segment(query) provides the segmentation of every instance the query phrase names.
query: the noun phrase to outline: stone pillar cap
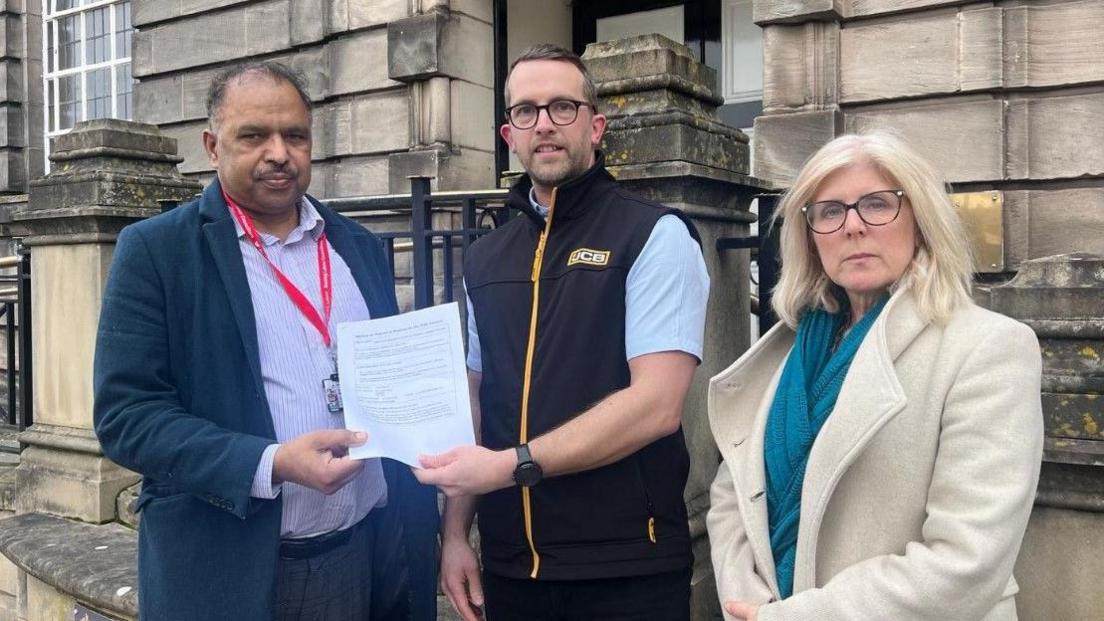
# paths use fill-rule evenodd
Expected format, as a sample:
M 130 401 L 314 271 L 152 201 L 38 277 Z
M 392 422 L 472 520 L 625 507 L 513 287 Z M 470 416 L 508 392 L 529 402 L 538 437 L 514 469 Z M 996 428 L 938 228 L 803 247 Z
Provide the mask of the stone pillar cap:
M 671 88 L 715 105 L 723 104 L 723 99 L 716 90 L 716 71 L 698 61 L 688 47 L 659 34 L 649 34 L 617 40 L 588 44 L 582 58 L 591 74 L 600 94 L 604 96 L 626 92 L 633 92 L 649 88 Z M 650 84 L 658 76 L 665 77 L 665 83 L 661 85 Z
M 994 310 L 1021 320 L 1057 320 L 1099 323 L 1104 321 L 1104 307 L 1100 304 L 1104 296 L 1104 256 L 1082 252 L 1044 257 L 1023 262 L 1016 276 L 1009 283 L 992 288 L 992 306 Z
M 112 119 L 97 119 L 77 123 L 71 132 L 52 138 L 50 161 L 61 162 L 103 156 L 171 162 L 176 163 L 184 161 L 177 153 L 177 141 L 173 138 L 163 135 L 156 125 Z

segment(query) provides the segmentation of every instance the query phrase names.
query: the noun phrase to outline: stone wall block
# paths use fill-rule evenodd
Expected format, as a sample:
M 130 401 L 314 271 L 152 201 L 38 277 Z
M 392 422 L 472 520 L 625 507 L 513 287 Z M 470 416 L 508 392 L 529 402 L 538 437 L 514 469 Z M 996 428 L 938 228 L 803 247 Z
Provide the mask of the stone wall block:
M 1001 9 L 983 9 L 923 16 L 909 16 L 899 21 L 885 22 L 880 21 L 844 29 L 840 34 L 840 100 L 845 103 L 926 95 L 999 87 L 1002 79 L 1001 38 Z
M 493 86 L 493 63 L 492 34 L 490 25 L 463 14 L 443 11 L 434 11 L 388 23 L 388 75 L 393 79 L 406 82 L 423 80 L 433 76 L 446 76 L 461 79 L 488 87 Z
M 0 105 L 0 147 L 21 147 L 26 146 L 26 142 L 24 134 L 24 113 L 22 109 L 14 105 Z
M 132 20 L 135 26 L 140 27 L 167 20 L 257 2 L 257 0 L 179 0 L 175 1 L 157 0 L 132 0 Z
M 347 102 L 349 108 L 348 125 L 343 126 L 339 124 L 334 127 L 337 135 L 346 134 L 349 143 L 347 152 L 334 151 L 338 155 L 387 152 L 405 149 L 410 146 L 410 111 L 408 103 L 407 88 L 370 94 Z
M 442 53 L 441 64 L 444 75 L 489 88 L 494 88 L 494 69 L 493 30 L 490 24 L 459 13 L 451 13 L 446 27 L 442 35 L 441 47 Z
M 1099 532 L 1102 526 L 1101 515 L 1093 512 L 1036 506 L 1030 519 L 1014 572 L 1022 590 L 1016 599 L 1018 616 L 1025 621 L 1054 619 L 1083 620 L 1096 619 L 1104 608 L 1104 591 L 1099 588 L 1096 578 L 1104 572 L 1104 544 L 1099 537 L 1088 536 L 1087 533 Z M 1101 490 L 1093 490 L 1097 495 Z
M 875 129 L 889 129 L 901 134 L 925 157 L 953 182 L 1001 180 L 1004 176 L 1003 136 L 1004 132 L 1004 106 L 1002 102 L 989 100 L 971 100 L 923 105 L 914 105 L 874 110 L 857 110 L 847 114 L 844 126 L 847 133 L 855 133 Z
M 779 23 L 792 23 L 819 20 L 840 20 L 844 13 L 844 0 L 753 0 L 753 20 L 760 25 Z
M 24 31 L 21 16 L 12 14 L 4 14 L 0 16 L 3 23 L 0 29 L 3 39 L 0 43 L 0 53 L 6 57 L 22 57 L 24 45 Z
M 389 78 L 405 82 L 421 80 L 441 72 L 442 35 L 449 18 L 439 11 L 426 14 L 413 16 L 391 22 L 387 25 L 387 66 Z
M 1104 21 L 1104 4 L 1093 0 L 1082 0 L 1070 3 L 1012 7 L 1005 9 L 1006 17 L 1005 72 L 1008 85 L 1013 87 L 1070 85 L 1104 80 L 1104 41 L 1101 37 L 1099 27 Z
M 959 15 L 958 90 L 967 91 L 996 88 L 1003 86 L 1003 10 L 998 8 L 986 8 L 975 10 L 964 10 Z
M 238 8 L 199 15 L 191 19 L 164 23 L 134 33 L 132 62 L 134 74 L 136 78 L 188 68 L 199 65 L 239 60 L 246 56 L 272 53 L 285 50 L 292 46 L 289 18 L 290 12 L 289 0 L 271 0 L 267 2 L 246 5 Z
M 962 0 L 845 0 L 845 13 L 847 18 L 864 17 L 876 15 L 935 8 L 946 6 L 963 4 Z
M 462 148 L 472 148 L 492 153 L 499 138 L 496 123 L 499 120 L 494 118 L 494 92 L 492 88 L 485 87 L 460 80 L 449 80 L 450 93 L 451 143 Z
M 292 0 L 282 0 L 249 6 L 245 9 L 244 22 L 244 41 L 246 55 L 260 55 L 288 49 L 294 42 L 291 37 L 291 8 Z M 295 3 L 301 3 L 305 0 L 295 0 Z
M 207 155 L 203 147 L 201 136 L 203 129 L 207 127 L 205 119 L 192 122 L 164 127 L 161 132 L 166 136 L 175 139 L 179 146 L 179 155 L 182 159 L 178 167 L 181 173 L 190 174 L 211 171 Z
M 385 25 L 391 22 L 405 18 L 410 15 L 410 0 L 373 0 L 369 2 L 362 0 L 329 0 L 329 18 L 331 32 L 344 32 Z
M 821 108 L 836 104 L 838 99 L 840 28 L 838 22 L 810 22 L 797 25 L 773 25 L 765 27 L 763 33 L 764 59 L 764 73 L 763 106 L 768 114 L 775 111 L 803 108 Z
M 330 26 L 327 19 L 328 15 L 327 8 L 328 0 L 293 0 L 290 5 L 291 12 L 289 19 L 291 44 L 302 45 L 321 41 L 330 32 Z
M 449 4 L 451 11 L 463 13 L 467 15 L 480 20 L 489 24 L 493 22 L 494 17 L 493 12 L 493 4 L 492 0 L 451 0 Z
M 431 191 L 440 191 L 440 172 L 446 167 L 445 163 L 450 155 L 447 149 L 440 147 L 435 147 L 390 154 L 388 158 L 389 175 L 388 180 L 388 193 L 410 193 L 410 177 L 427 177 L 431 179 Z
M 818 149 L 839 134 L 842 126 L 842 116 L 838 110 L 817 110 L 817 111 L 761 116 L 755 119 L 754 131 L 755 167 L 752 172 L 756 177 L 767 180 L 779 187 L 785 187 L 793 180 L 804 161 Z
M 451 121 L 453 109 L 451 102 L 452 90 L 450 85 L 454 80 L 444 76 L 438 76 L 410 86 L 410 104 L 416 111 L 413 115 L 416 126 L 411 128 L 408 122 L 408 131 L 404 136 L 406 146 L 413 144 L 419 145 L 446 144 L 453 142 Z M 457 119 L 462 118 L 462 112 Z
M 0 149 L 0 191 L 9 192 L 20 192 L 25 190 L 28 179 L 26 161 L 27 156 L 22 149 Z
M 166 2 L 162 0 L 131 0 L 132 23 L 138 28 L 179 16 L 179 2 Z
M 1043 257 L 1080 251 L 1104 255 L 1104 188 L 1073 188 L 1067 189 L 1005 191 L 1005 238 L 1006 266 L 1014 270 L 1024 261 Z
M 400 83 L 390 79 L 388 73 L 388 41 L 389 31 L 384 29 L 372 29 L 334 40 L 328 44 L 332 64 L 330 69 L 332 73 L 330 88 L 330 95 L 342 95 L 371 90 L 397 87 Z
M 318 192 L 319 196 L 336 197 L 375 195 L 388 193 L 388 155 L 372 155 L 368 156 L 350 157 L 342 160 L 341 165 L 328 166 L 328 176 L 323 180 L 325 192 Z M 312 188 L 319 189 L 312 184 Z
M 1050 97 L 1042 96 L 1009 101 L 1008 117 L 1007 176 L 1014 179 L 1049 179 L 1104 175 L 1104 99 L 1104 91 L 1088 94 Z

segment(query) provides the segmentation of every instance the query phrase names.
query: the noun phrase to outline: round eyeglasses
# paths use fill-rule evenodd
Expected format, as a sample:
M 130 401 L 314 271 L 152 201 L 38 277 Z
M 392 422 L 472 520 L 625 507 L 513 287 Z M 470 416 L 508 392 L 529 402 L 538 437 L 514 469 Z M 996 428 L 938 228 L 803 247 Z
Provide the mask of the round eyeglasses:
M 577 118 L 580 106 L 591 105 L 586 102 L 567 99 L 559 99 L 544 105 L 538 105 L 527 103 L 517 104 L 506 109 L 506 118 L 513 127 L 520 130 L 530 129 L 536 125 L 541 110 L 545 110 L 552 123 L 558 126 L 564 126 L 572 124 Z
M 884 190 L 866 194 L 853 203 L 849 204 L 838 201 L 822 201 L 806 205 L 801 208 L 809 227 L 814 233 L 823 234 L 833 233 L 843 228 L 848 210 L 854 209 L 864 223 L 871 226 L 883 226 L 895 220 L 899 214 L 905 193 L 901 190 Z

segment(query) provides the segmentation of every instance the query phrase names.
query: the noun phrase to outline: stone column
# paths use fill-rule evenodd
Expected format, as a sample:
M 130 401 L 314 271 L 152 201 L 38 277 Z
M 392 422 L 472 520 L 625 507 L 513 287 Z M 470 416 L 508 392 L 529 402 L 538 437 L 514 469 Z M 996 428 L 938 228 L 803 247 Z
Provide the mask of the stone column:
M 1104 256 L 1079 253 L 1041 258 L 1022 263 L 1016 279 L 992 290 L 992 309 L 1029 324 L 1039 337 L 1043 360 L 1042 397 L 1046 438 L 1038 493 L 1015 573 L 1022 590 L 1016 599 L 1020 618 L 1026 621 L 1099 618 L 1104 607 L 1104 592 L 1100 591 L 1098 578 L 1104 569 L 1104 497 L 1104 385 Z
M 697 372 L 684 411 L 684 430 L 691 457 L 691 472 L 685 495 L 689 512 L 695 555 L 693 608 L 696 620 L 720 616 L 703 519 L 709 503 L 708 490 L 720 460 L 706 421 L 705 400 L 708 379 L 734 361 L 749 346 L 749 259 L 743 251 L 717 252 L 717 238 L 746 236 L 755 217 L 747 210 L 754 194 L 765 189 L 760 181 L 748 176 L 748 138 L 742 132 L 721 123 L 715 109 L 724 101 L 718 94 L 714 70 L 696 61 L 688 48 L 657 34 L 644 36 L 589 45 L 583 57 L 597 84 L 603 113 L 610 119 L 603 144 L 609 170 L 626 187 L 649 198 L 682 210 L 692 218 L 701 236 L 704 255 L 711 280 L 704 358 Z
M 839 102 L 840 28 L 843 12 L 840 0 L 754 0 L 753 11 L 755 22 L 763 28 L 763 57 L 764 61 L 763 114 L 755 119 L 755 175 L 778 184 L 789 184 L 807 157 L 841 132 L 843 123 Z
M 24 446 L 16 477 L 16 513 L 41 512 L 98 524 L 116 519 L 116 494 L 138 480 L 138 476 L 105 459 L 93 431 L 92 406 L 93 353 L 102 294 L 117 235 L 122 226 L 159 212 L 158 199 L 184 200 L 200 191 L 199 183 L 183 179 L 177 171 L 176 140 L 163 136 L 155 126 L 111 120 L 99 120 L 79 124 L 72 132 L 54 139 L 51 174 L 31 182 L 28 206 L 13 215 L 13 230 L 22 235 L 32 257 L 32 289 L 34 424 L 19 436 Z

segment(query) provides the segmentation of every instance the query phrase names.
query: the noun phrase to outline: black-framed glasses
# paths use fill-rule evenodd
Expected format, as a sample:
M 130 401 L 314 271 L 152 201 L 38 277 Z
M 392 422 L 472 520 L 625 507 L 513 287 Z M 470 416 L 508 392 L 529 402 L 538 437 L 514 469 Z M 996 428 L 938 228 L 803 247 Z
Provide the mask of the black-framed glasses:
M 863 222 L 871 226 L 882 226 L 890 223 L 898 217 L 905 194 L 903 190 L 885 190 L 869 193 L 859 198 L 856 202 L 848 204 L 838 201 L 822 201 L 806 205 L 801 208 L 809 227 L 814 233 L 823 234 L 833 233 L 843 228 L 848 210 L 854 209 Z
M 559 126 L 571 125 L 577 118 L 580 106 L 591 105 L 586 102 L 568 99 L 559 99 L 544 105 L 538 105 L 527 103 L 517 104 L 506 109 L 506 118 L 513 127 L 520 130 L 530 129 L 536 125 L 541 111 L 545 110 L 552 123 Z

